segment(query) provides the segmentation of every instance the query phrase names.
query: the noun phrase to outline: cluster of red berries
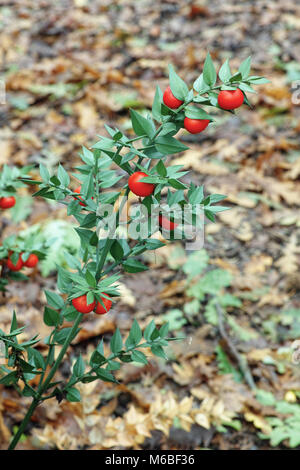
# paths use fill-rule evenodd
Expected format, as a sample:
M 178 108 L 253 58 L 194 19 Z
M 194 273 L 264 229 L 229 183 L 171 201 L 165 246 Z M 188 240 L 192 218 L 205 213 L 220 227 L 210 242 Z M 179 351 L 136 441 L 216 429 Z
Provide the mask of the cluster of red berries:
M 21 270 L 24 266 L 31 268 L 35 267 L 37 264 L 39 260 L 36 254 L 30 254 L 28 258 L 25 262 L 22 259 L 22 253 L 20 254 L 16 264 L 13 263 L 11 259 L 11 252 L 10 255 L 6 262 L 6 266 L 12 271 L 17 271 Z
M 239 107 L 243 104 L 244 100 L 244 96 L 242 91 L 238 88 L 235 90 L 223 90 L 219 92 L 218 99 L 218 104 L 220 108 L 227 110 L 231 110 L 235 109 Z M 189 132 L 193 134 L 199 133 L 203 131 L 208 125 L 210 121 L 206 119 L 192 119 L 185 116 L 184 123 L 184 128 Z M 183 102 L 175 97 L 172 92 L 170 86 L 168 86 L 163 95 L 163 101 L 165 105 L 172 109 L 176 109 L 181 106 Z
M 140 197 L 146 197 L 152 195 L 155 189 L 155 184 L 139 181 L 149 175 L 141 171 L 134 172 L 129 178 L 128 183 L 129 189 L 136 195 Z M 237 88 L 236 90 L 221 90 L 218 96 L 218 104 L 222 109 L 231 110 L 238 108 L 244 103 L 244 96 L 241 90 Z M 210 121 L 207 119 L 192 119 L 185 116 L 184 123 L 184 128 L 193 134 L 201 132 L 207 127 Z M 172 92 L 170 86 L 168 86 L 163 95 L 163 101 L 165 105 L 172 109 L 176 109 L 182 105 L 183 101 L 176 98 Z M 159 217 L 159 224 L 161 228 L 171 231 L 175 229 L 178 225 L 161 215 Z M 81 313 L 87 313 L 93 310 L 94 308 L 93 304 L 84 307 L 82 303 L 81 307 L 86 309 L 90 307 L 90 310 Z M 86 296 L 82 296 L 74 300 L 84 302 Z M 81 186 L 80 186 L 73 191 L 79 195 L 81 192 Z M 85 202 L 79 202 L 80 206 L 85 206 Z M 82 200 L 81 196 L 77 197 Z
M 10 196 L 6 197 L 1 197 L 0 200 L 0 208 L 3 209 L 7 209 L 11 208 L 15 205 L 16 201 L 14 196 Z
M 99 315 L 105 314 L 110 310 L 112 303 L 110 299 L 105 297 L 101 297 L 101 302 L 102 300 L 103 305 L 99 302 L 93 301 L 92 303 L 88 304 L 87 303 L 87 295 L 85 294 L 71 300 L 75 309 L 79 312 L 85 314 L 92 312 L 94 310 L 95 313 Z
M 155 191 L 155 184 L 143 182 L 139 180 L 148 176 L 146 173 L 139 171 L 134 173 L 129 177 L 128 184 L 130 190 L 136 195 L 142 197 L 150 196 Z M 243 104 L 244 100 L 243 92 L 238 88 L 235 90 L 221 90 L 218 96 L 218 104 L 222 109 L 231 110 L 238 108 Z M 206 119 L 192 119 L 185 116 L 184 123 L 184 128 L 193 134 L 201 132 L 207 127 L 210 121 Z M 168 86 L 163 95 L 163 101 L 165 105 L 172 109 L 176 109 L 182 105 L 183 101 L 176 98 L 172 92 L 170 86 Z M 159 221 L 160 227 L 170 230 L 174 230 L 177 225 L 160 215 Z

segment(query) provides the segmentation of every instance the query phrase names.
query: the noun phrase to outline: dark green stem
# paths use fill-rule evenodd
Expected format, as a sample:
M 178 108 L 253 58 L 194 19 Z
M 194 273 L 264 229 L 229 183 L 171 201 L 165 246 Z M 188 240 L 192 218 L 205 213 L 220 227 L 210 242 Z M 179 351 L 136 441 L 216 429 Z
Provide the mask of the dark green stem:
M 22 435 L 26 429 L 27 426 L 35 410 L 39 404 L 40 400 L 36 398 L 34 398 L 24 418 L 12 440 L 8 448 L 8 450 L 14 450 Z
M 38 392 L 39 396 L 40 396 L 46 391 L 62 360 L 70 344 L 79 325 L 82 319 L 82 314 L 78 312 L 78 315 L 71 329 L 57 358 L 49 374 L 43 384 L 39 387 Z
M 112 231 L 110 231 L 107 237 L 106 242 L 102 251 L 100 260 L 98 264 L 97 269 L 96 275 L 95 277 L 97 281 L 98 282 L 101 276 L 101 273 L 110 249 L 115 239 L 111 237 L 114 235 Z M 129 193 L 129 189 L 128 187 L 123 197 L 123 199 L 118 210 L 116 214 L 116 218 L 118 218 L 127 200 L 127 197 Z
M 82 314 L 78 314 L 78 316 L 75 321 L 66 339 L 58 357 L 57 358 L 49 374 L 44 382 L 40 384 L 37 390 L 36 395 L 31 404 L 18 430 L 10 444 L 8 450 L 13 450 L 16 446 L 25 430 L 35 410 L 42 400 L 42 396 L 44 392 L 48 389 L 49 385 L 59 366 L 71 342 L 80 322 L 82 318 Z

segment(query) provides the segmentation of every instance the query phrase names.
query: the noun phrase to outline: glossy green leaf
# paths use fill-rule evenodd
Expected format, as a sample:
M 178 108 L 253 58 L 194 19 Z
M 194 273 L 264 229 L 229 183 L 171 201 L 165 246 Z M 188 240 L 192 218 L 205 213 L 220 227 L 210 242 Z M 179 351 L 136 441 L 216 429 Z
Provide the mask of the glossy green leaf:
M 208 84 L 210 86 L 214 86 L 216 82 L 217 76 L 215 68 L 210 55 L 208 52 L 207 54 L 204 65 L 203 72 L 203 78 L 206 84 Z
M 223 64 L 220 69 L 218 74 L 221 81 L 224 83 L 228 82 L 231 77 L 231 72 L 228 58 Z
M 144 365 L 148 364 L 148 361 L 146 356 L 143 352 L 138 350 L 134 350 L 132 353 L 132 360 L 139 363 L 146 364 Z
M 73 367 L 73 373 L 76 377 L 80 377 L 84 374 L 85 368 L 85 363 L 81 355 L 80 355 L 76 361 Z
M 195 106 L 190 106 L 185 109 L 185 116 L 191 119 L 195 119 L 204 120 L 202 119 L 213 121 L 213 119 L 210 115 L 206 113 L 206 111 L 202 109 Z
M 123 347 L 123 343 L 121 334 L 119 328 L 117 328 L 111 339 L 110 344 L 111 351 L 115 354 L 116 354 L 121 351 Z
M 170 87 L 173 94 L 177 99 L 184 101 L 189 91 L 188 87 L 184 81 L 178 76 L 174 69 L 172 65 L 169 65 L 169 77 Z
M 44 318 L 43 316 L 44 323 L 48 326 L 56 326 L 59 324 L 60 320 L 60 316 L 58 312 L 46 306 L 45 305 L 44 314 Z
M 172 154 L 174 153 L 181 152 L 188 149 L 188 147 L 184 144 L 177 140 L 173 137 L 168 135 L 164 136 L 159 136 L 155 141 L 155 145 L 156 149 L 164 155 Z
M 73 387 L 67 390 L 67 392 L 66 399 L 70 402 L 80 402 L 81 400 L 81 396 L 79 390 Z
M 46 290 L 44 291 L 47 299 L 48 304 L 52 307 L 56 309 L 61 309 L 64 305 L 64 301 L 61 296 L 56 293 L 51 291 Z
M 247 78 L 249 75 L 251 67 L 251 56 L 249 56 L 242 62 L 239 68 L 239 72 L 241 73 L 243 79 Z
M 151 138 L 154 134 L 153 126 L 152 125 L 150 121 L 135 111 L 135 110 L 131 109 L 130 112 L 132 124 L 133 129 L 137 136 L 147 135 L 147 136 Z
M 137 260 L 132 258 L 128 258 L 123 264 L 123 266 L 126 272 L 133 273 L 135 273 L 145 271 L 149 269 L 149 268 Z

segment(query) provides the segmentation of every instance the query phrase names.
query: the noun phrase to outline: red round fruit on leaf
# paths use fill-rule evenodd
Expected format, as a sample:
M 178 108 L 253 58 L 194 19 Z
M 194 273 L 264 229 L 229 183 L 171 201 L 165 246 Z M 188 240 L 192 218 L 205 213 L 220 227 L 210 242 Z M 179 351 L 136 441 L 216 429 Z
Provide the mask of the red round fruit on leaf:
M 140 179 L 150 176 L 145 173 L 140 171 L 134 173 L 129 177 L 128 182 L 129 189 L 136 195 L 141 197 L 145 197 L 150 195 L 154 192 L 155 186 L 154 184 L 144 182 L 140 182 Z
M 218 96 L 218 105 L 223 109 L 227 110 L 231 110 L 235 109 L 239 107 L 243 104 L 244 100 L 244 96 L 242 91 L 241 90 L 237 88 L 236 90 L 221 90 Z
M 16 202 L 15 197 L 13 196 L 7 196 L 9 197 L 4 197 L 0 198 L 0 208 L 3 209 L 8 209 L 14 206 Z
M 30 254 L 28 258 L 24 263 L 24 266 L 31 268 L 35 267 L 37 264 L 39 260 L 39 258 L 34 254 Z
M 87 304 L 87 296 L 88 295 L 84 294 L 72 300 L 72 304 L 77 311 L 84 314 L 89 313 L 94 310 L 95 306 L 96 306 L 96 302 L 95 301 L 91 302 L 93 303 Z
M 113 302 L 109 299 L 105 297 L 101 297 L 102 303 L 105 305 L 103 305 L 99 302 L 97 302 L 97 307 L 96 305 L 95 313 L 100 315 L 105 314 L 110 310 L 112 303 Z
M 159 223 L 160 227 L 166 230 L 167 230 L 171 231 L 176 229 L 177 226 L 178 228 L 178 224 L 169 220 L 169 219 L 161 215 L 159 215 Z
M 189 132 L 193 134 L 199 133 L 203 131 L 208 125 L 210 121 L 206 119 L 193 119 L 186 117 L 185 116 L 184 123 L 184 128 Z
M 170 86 L 168 86 L 163 95 L 163 101 L 166 106 L 172 109 L 176 109 L 182 105 L 183 103 L 184 102 L 180 100 L 175 97 L 172 92 Z
M 23 262 L 20 254 L 16 264 L 13 263 L 10 256 L 6 262 L 6 266 L 12 271 L 17 271 L 21 270 L 23 266 Z
M 81 186 L 80 186 L 74 190 L 74 192 L 80 194 L 81 192 Z M 82 200 L 84 199 L 80 196 L 79 195 L 76 199 L 74 196 L 74 199 L 78 201 L 78 199 Z M 82 202 L 80 202 L 78 203 L 82 206 L 86 206 L 86 204 Z

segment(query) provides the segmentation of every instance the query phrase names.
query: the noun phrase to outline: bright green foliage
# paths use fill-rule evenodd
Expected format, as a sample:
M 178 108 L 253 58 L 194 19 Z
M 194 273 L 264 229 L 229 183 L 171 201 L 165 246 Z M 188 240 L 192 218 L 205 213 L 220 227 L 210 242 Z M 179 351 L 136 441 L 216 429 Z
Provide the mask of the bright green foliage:
M 26 186 L 25 180 L 29 172 L 34 167 L 30 166 L 27 166 L 20 169 L 16 167 L 10 167 L 7 165 L 3 165 L 2 170 L 0 173 L 0 197 L 4 197 L 9 196 L 16 195 L 17 190 L 18 188 Z
M 231 363 L 228 358 L 228 357 L 223 349 L 219 344 L 216 348 L 217 360 L 220 374 L 232 374 L 235 381 L 238 382 L 242 382 L 242 375 Z
M 274 407 L 277 415 L 279 413 L 283 415 L 282 418 L 271 416 L 266 419 L 271 427 L 271 430 L 269 434 L 265 434 L 259 433 L 259 437 L 262 439 L 269 439 L 272 446 L 277 446 L 281 443 L 285 443 L 289 447 L 294 448 L 300 445 L 300 405 L 296 403 L 289 403 L 283 400 L 277 401 L 273 394 L 271 392 L 267 392 L 263 390 L 257 390 L 257 398 L 260 403 L 267 406 Z
M 225 291 L 225 289 L 230 287 L 232 279 L 229 272 L 219 268 L 209 269 L 209 257 L 205 249 L 192 253 L 182 267 L 184 272 L 188 277 L 186 294 L 192 298 L 191 302 L 185 305 L 185 312 L 192 317 L 196 318 L 200 311 L 204 308 L 204 316 L 207 321 L 214 325 L 218 325 L 218 315 L 216 305 L 217 304 L 224 308 L 231 307 L 239 308 L 242 302 L 235 296 Z M 205 304 L 202 308 L 202 303 Z

